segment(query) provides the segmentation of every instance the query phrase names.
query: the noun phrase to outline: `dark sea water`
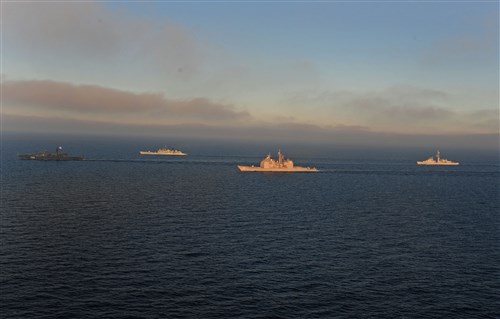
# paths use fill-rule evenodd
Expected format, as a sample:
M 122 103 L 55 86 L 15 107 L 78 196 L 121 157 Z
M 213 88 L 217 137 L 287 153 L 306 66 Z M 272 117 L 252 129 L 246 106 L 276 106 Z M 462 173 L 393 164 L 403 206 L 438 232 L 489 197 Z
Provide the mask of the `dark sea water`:
M 497 155 L 460 151 L 446 153 L 447 158 L 462 161 L 459 167 L 418 167 L 414 162 L 432 156 L 435 150 L 364 151 L 351 149 L 327 150 L 289 147 L 283 150 L 300 166 L 316 166 L 321 172 L 314 174 L 266 174 L 237 172 L 236 164 L 257 164 L 272 148 L 181 142 L 174 146 L 194 155 L 184 158 L 142 158 L 136 154 L 142 143 L 136 140 L 105 141 L 81 139 L 64 143 L 65 150 L 74 155 L 84 154 L 90 160 L 79 162 L 18 161 L 15 154 L 58 147 L 57 141 L 42 142 L 41 138 L 4 138 L 2 149 L 0 279 L 0 314 L 5 318 L 500 318 L 500 264 L 499 164 Z M 151 143 L 143 148 L 154 149 L 161 145 Z

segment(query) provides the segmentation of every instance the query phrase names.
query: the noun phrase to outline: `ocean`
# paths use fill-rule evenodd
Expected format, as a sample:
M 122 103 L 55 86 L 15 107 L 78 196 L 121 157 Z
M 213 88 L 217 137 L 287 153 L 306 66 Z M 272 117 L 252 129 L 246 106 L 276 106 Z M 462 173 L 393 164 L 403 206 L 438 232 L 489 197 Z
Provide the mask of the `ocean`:
M 171 146 L 190 153 L 188 157 L 140 157 L 137 152 L 142 148 L 154 150 L 165 145 L 148 139 L 50 138 L 42 136 L 4 136 L 2 143 L 1 180 L 0 313 L 6 318 L 500 318 L 500 187 L 500 166 L 497 153 L 460 150 L 440 150 L 448 158 L 462 163 L 455 167 L 421 167 L 414 163 L 435 154 L 436 149 L 363 149 L 348 147 L 329 148 L 286 145 L 281 150 L 298 165 L 318 167 L 319 173 L 287 174 L 240 173 L 235 166 L 257 164 L 268 152 L 277 153 L 277 145 L 263 145 L 179 140 Z M 17 153 L 34 152 L 44 149 L 54 151 L 62 140 L 64 150 L 73 155 L 85 154 L 86 161 L 50 162 L 17 160 Z

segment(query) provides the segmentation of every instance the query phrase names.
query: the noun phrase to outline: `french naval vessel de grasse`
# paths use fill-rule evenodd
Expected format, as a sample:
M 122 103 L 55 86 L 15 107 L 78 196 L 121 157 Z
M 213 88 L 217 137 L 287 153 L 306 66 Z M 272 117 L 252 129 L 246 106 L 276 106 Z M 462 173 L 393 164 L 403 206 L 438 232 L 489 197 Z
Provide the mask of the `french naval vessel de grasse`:
M 31 154 L 22 154 L 18 155 L 18 158 L 22 160 L 30 160 L 51 161 L 80 161 L 86 159 L 82 156 L 70 156 L 66 153 L 59 152 L 62 150 L 62 147 L 58 147 L 56 150 L 56 153 L 51 153 L 45 150 L 37 153 Z
M 181 151 L 175 149 L 161 148 L 157 150 L 159 151 L 153 152 L 155 151 L 140 151 L 140 154 L 143 155 L 160 155 L 179 156 L 186 156 L 187 154 Z
M 285 160 L 283 155 L 279 149 L 278 154 L 278 159 L 277 161 L 271 158 L 269 153 L 266 158 L 261 161 L 259 167 L 251 166 L 244 166 L 238 165 L 239 170 L 242 172 L 318 172 L 318 169 L 314 168 L 306 167 L 294 166 L 293 160 L 287 159 Z
M 459 165 L 459 162 L 454 162 L 441 157 L 440 155 L 440 151 L 438 149 L 435 160 L 432 156 L 426 160 L 422 161 L 417 161 L 417 165 L 443 165 L 454 166 Z

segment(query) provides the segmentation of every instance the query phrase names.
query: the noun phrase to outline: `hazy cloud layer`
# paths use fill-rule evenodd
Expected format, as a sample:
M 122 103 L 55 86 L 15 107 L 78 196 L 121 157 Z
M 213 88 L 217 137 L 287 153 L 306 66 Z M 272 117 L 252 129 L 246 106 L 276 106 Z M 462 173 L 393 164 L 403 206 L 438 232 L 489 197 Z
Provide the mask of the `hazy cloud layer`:
M 9 3 L 3 4 L 3 28 L 4 48 L 11 52 L 15 50 L 23 52 L 36 52 L 38 61 L 48 59 L 52 56 L 79 63 L 86 63 L 90 60 L 100 64 L 104 61 L 110 63 L 119 62 L 133 66 L 138 63 L 148 65 L 152 69 L 176 75 L 180 78 L 188 78 L 197 73 L 204 59 L 205 54 L 194 35 L 186 28 L 168 21 L 158 23 L 116 12 L 111 13 L 102 3 L 89 1 L 71 3 L 53 2 L 43 2 Z
M 94 3 L 74 3 L 70 6 L 59 3 L 42 2 L 38 3 L 31 2 L 19 3 L 14 3 L 3 4 L 3 27 L 7 40 L 15 40 L 18 45 L 57 52 L 76 53 L 80 55 L 98 55 L 102 57 L 116 52 L 121 48 L 119 36 L 121 32 L 117 23 L 121 24 L 120 20 L 107 15 L 102 8 Z
M 485 129 L 491 132 L 495 132 L 500 135 L 500 109 L 498 108 L 496 109 L 488 109 L 476 111 L 467 114 L 467 119 L 471 122 L 473 126 L 481 130 Z
M 199 126 L 216 124 L 230 126 L 251 127 L 255 129 L 263 129 L 279 136 L 284 132 L 288 133 L 294 131 L 308 137 L 312 131 L 317 136 L 327 135 L 333 132 L 383 132 L 434 133 L 438 134 L 462 132 L 475 133 L 499 133 L 499 110 L 487 109 L 465 113 L 449 109 L 444 106 L 449 94 L 441 91 L 410 87 L 394 87 L 378 92 L 358 93 L 345 91 L 337 92 L 324 92 L 318 95 L 295 97 L 294 103 L 301 103 L 309 107 L 316 105 L 329 105 L 332 119 L 340 113 L 353 119 L 353 124 L 347 125 L 333 120 L 320 125 L 315 122 L 291 116 L 274 117 L 271 123 L 268 119 L 258 120 L 245 111 L 239 110 L 231 105 L 200 97 L 188 99 L 169 99 L 159 92 L 136 93 L 93 85 L 77 85 L 46 80 L 33 80 L 29 81 L 7 81 L 3 83 L 3 94 L 4 110 L 13 115 L 52 117 L 100 121 L 126 125 L 156 125 L 160 123 L 171 125 L 182 123 L 195 123 Z M 441 130 L 442 126 L 456 130 Z M 275 127 L 274 131 L 267 127 Z
M 396 119 L 400 121 L 439 120 L 452 116 L 453 112 L 441 106 L 443 101 L 448 96 L 445 92 L 406 86 L 392 87 L 382 91 L 378 92 L 365 93 L 357 96 L 353 96 L 350 100 L 345 103 L 344 107 L 354 108 L 370 113 L 375 116 L 380 116 L 386 119 Z
M 113 123 L 104 121 L 90 121 L 77 119 L 57 118 L 51 118 L 39 116 L 21 116 L 13 114 L 3 114 L 4 131 L 9 132 L 32 133 L 47 133 L 97 135 L 145 136 L 155 137 L 166 136 L 173 138 L 193 138 L 198 140 L 227 141 L 256 143 L 262 146 L 291 144 L 289 145 L 308 144 L 335 146 L 348 145 L 362 147 L 362 146 L 379 147 L 389 146 L 408 147 L 418 146 L 434 149 L 441 145 L 445 145 L 449 148 L 458 148 L 498 150 L 499 142 L 499 134 L 477 134 L 461 135 L 429 134 L 425 135 L 395 134 L 369 131 L 362 128 L 340 127 L 327 128 L 313 125 L 298 125 L 294 123 L 283 123 L 278 125 L 262 123 L 235 127 L 228 125 L 185 124 L 171 125 L 146 125 Z
M 203 119 L 209 122 L 229 120 L 246 119 L 250 117 L 249 113 L 235 110 L 232 106 L 213 102 L 205 98 L 195 98 L 187 100 L 173 100 L 164 97 L 162 93 L 135 93 L 92 85 L 76 85 L 45 80 L 34 80 L 30 81 L 10 81 L 3 83 L 3 100 L 6 108 L 14 107 L 18 110 L 24 108 L 29 108 L 35 111 L 41 109 L 47 111 L 64 111 L 77 114 L 93 114 L 97 116 L 101 116 L 105 119 L 111 117 L 117 119 L 128 114 L 139 114 L 144 116 L 148 114 L 152 117 L 173 117 L 183 119 Z
M 325 119 L 328 115 L 334 118 L 341 116 L 344 118 L 353 119 L 357 125 L 369 127 L 373 130 L 399 132 L 426 133 L 432 130 L 441 133 L 461 130 L 473 133 L 493 133 L 498 132 L 498 124 L 499 116 L 493 104 L 491 109 L 470 112 L 463 111 L 455 106 L 456 97 L 448 92 L 411 86 L 395 86 L 380 91 L 360 92 L 346 90 L 332 91 L 325 91 L 317 93 L 304 92 L 290 96 L 287 102 L 293 105 L 303 108 L 308 106 L 319 112 L 323 112 Z M 330 111 L 321 111 L 326 109 Z
M 221 43 L 208 44 L 213 38 L 199 39 L 188 28 L 168 20 L 153 19 L 129 12 L 120 11 L 121 6 L 108 7 L 106 2 L 33 2 L 9 2 L 2 5 L 2 33 L 4 70 L 12 81 L 3 82 L 3 108 L 12 116 L 3 122 L 8 125 L 13 116 L 32 116 L 32 123 L 49 123 L 50 118 L 59 118 L 52 124 L 77 123 L 83 127 L 121 128 L 125 134 L 131 127 L 143 129 L 147 124 L 163 133 L 163 123 L 171 128 L 180 123 L 196 123 L 176 128 L 185 134 L 213 132 L 238 136 L 261 136 L 330 139 L 332 134 L 358 136 L 375 132 L 440 133 L 499 133 L 498 99 L 475 93 L 468 93 L 470 105 L 454 105 L 457 98 L 445 90 L 401 85 L 375 91 L 362 91 L 363 83 L 351 90 L 327 90 L 335 84 L 345 80 L 338 74 L 339 79 L 324 79 L 332 65 L 306 55 L 267 56 L 264 48 L 250 48 L 246 57 L 226 51 Z M 428 48 L 428 65 L 459 61 L 459 70 L 464 66 L 475 67 L 462 62 L 480 61 L 482 57 L 498 56 L 498 14 L 492 14 L 482 27 L 475 27 L 485 32 L 455 33 L 446 38 L 440 38 Z M 293 96 L 280 106 L 281 93 L 305 91 Z M 358 69 L 349 67 L 350 76 L 362 79 L 365 74 Z M 253 111 L 251 116 L 248 112 L 223 101 L 232 101 Z M 13 81 L 33 78 L 46 78 L 61 81 Z M 98 83 L 102 85 L 77 85 L 71 83 Z M 467 81 L 476 85 L 476 79 L 470 76 Z M 447 83 L 447 88 L 462 89 Z M 213 124 L 221 124 L 220 129 L 213 128 Z M 465 109 L 484 109 L 473 112 Z M 498 62 L 489 69 L 498 68 Z M 215 53 L 213 45 L 219 48 Z

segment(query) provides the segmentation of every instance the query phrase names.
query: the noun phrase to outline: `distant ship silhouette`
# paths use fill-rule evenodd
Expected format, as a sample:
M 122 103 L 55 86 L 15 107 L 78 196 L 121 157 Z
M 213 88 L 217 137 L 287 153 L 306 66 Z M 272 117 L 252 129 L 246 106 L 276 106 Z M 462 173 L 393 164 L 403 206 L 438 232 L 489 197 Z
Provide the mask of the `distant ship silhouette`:
M 84 160 L 84 156 L 70 156 L 66 153 L 59 152 L 63 149 L 60 145 L 56 150 L 56 153 L 51 153 L 45 150 L 37 153 L 31 154 L 22 154 L 18 155 L 18 158 L 22 160 L 30 160 L 51 161 L 75 161 Z
M 186 156 L 187 154 L 181 151 L 173 149 L 163 148 L 161 148 L 157 150 L 159 151 L 154 152 L 152 151 L 140 151 L 140 154 L 143 155 L 162 155 L 181 156 Z

